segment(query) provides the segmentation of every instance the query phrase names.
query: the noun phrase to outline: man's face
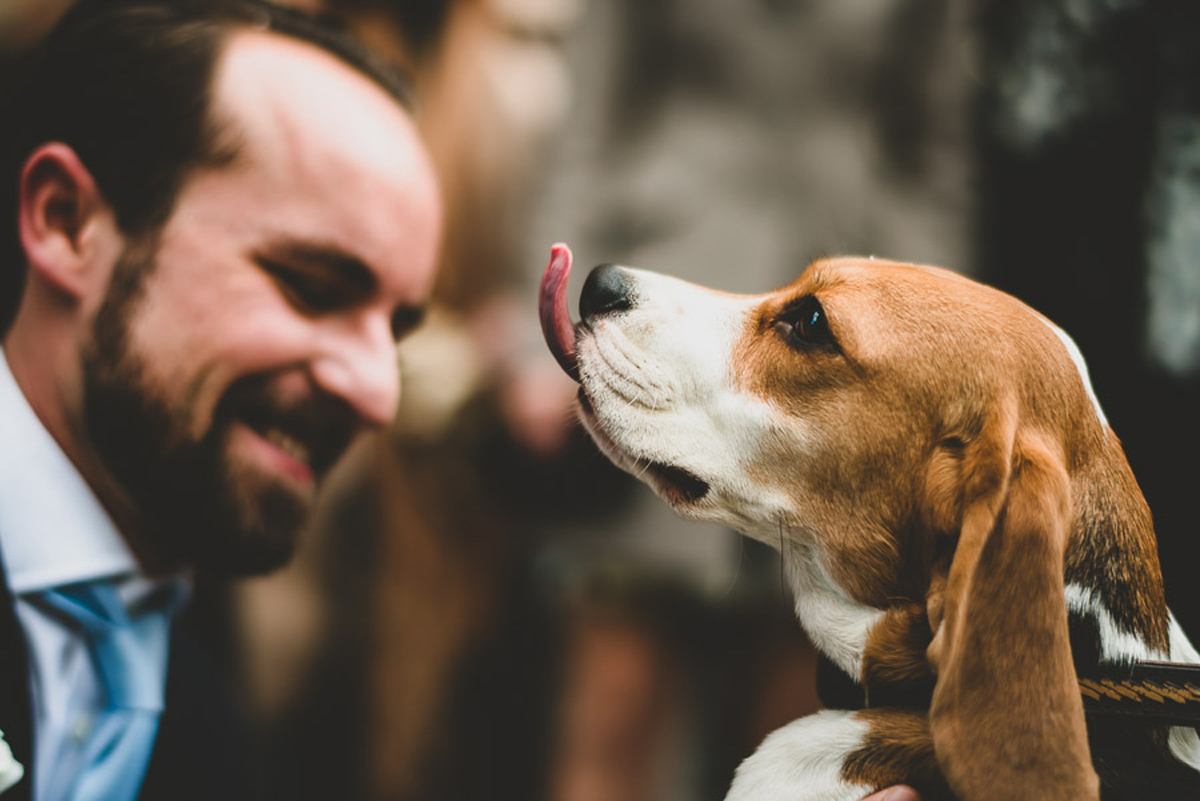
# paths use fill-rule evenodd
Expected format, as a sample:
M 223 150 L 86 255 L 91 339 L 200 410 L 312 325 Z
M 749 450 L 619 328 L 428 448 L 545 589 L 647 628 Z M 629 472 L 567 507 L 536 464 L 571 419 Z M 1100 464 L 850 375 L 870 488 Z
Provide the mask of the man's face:
M 156 242 L 130 245 L 118 264 L 84 351 L 83 421 L 100 461 L 138 511 L 146 550 L 166 563 L 203 564 L 233 572 L 265 571 L 285 561 L 311 505 L 318 482 L 361 428 L 386 424 L 394 414 L 400 390 L 394 340 L 415 322 L 431 288 L 440 226 L 439 198 L 431 168 L 407 114 L 369 80 L 312 46 L 270 34 L 240 32 L 231 39 L 214 77 L 214 109 L 241 145 L 233 165 L 198 172 L 189 179 Z

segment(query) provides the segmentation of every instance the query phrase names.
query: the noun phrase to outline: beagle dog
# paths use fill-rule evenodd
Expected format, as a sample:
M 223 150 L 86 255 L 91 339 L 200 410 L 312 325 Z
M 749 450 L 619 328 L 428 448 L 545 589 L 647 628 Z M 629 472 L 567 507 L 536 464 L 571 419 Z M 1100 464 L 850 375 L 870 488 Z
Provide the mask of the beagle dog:
M 894 782 L 914 785 L 926 799 L 1057 801 L 1200 798 L 1200 742 L 1195 728 L 1085 712 L 1080 677 L 1154 660 L 1196 664 L 1200 657 L 1166 606 L 1150 512 L 1091 387 L 1084 361 L 1072 340 L 1052 322 L 1007 294 L 938 268 L 860 258 L 820 259 L 785 289 L 757 296 L 726 294 L 646 271 L 604 264 L 591 272 L 581 292 L 579 324 L 571 323 L 565 295 L 571 252 L 556 244 L 542 284 L 541 314 L 548 345 L 580 387 L 578 416 L 601 450 L 685 517 L 723 524 L 780 549 L 799 620 L 817 648 L 860 686 L 867 704 L 859 710 L 823 710 L 774 731 L 737 770 L 728 798 L 737 801 L 855 801 Z

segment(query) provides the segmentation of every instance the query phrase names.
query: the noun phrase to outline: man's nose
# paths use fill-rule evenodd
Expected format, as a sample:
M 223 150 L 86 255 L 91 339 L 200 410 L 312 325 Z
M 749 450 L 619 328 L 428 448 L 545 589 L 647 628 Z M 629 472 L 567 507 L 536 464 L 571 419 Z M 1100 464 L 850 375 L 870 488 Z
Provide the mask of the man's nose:
M 390 424 L 396 414 L 399 400 L 400 382 L 397 348 L 388 320 L 381 315 L 379 320 L 373 317 L 344 321 L 324 332 L 321 348 L 311 367 L 313 379 L 322 390 L 345 401 L 368 426 L 382 426 Z

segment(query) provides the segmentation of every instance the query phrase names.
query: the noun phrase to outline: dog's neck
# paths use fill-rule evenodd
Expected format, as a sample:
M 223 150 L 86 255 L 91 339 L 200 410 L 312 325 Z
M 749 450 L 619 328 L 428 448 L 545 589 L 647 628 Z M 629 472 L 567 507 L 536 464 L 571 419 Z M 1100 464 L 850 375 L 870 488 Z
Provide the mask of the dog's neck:
M 1077 468 L 1072 480 L 1074 515 L 1064 566 L 1067 606 L 1072 613 L 1095 620 L 1102 659 L 1116 662 L 1146 659 L 1193 661 L 1173 643 L 1170 614 L 1166 606 L 1151 513 L 1114 438 L 1101 457 Z M 821 554 L 815 545 L 790 536 L 779 544 L 798 619 L 818 649 L 852 677 L 862 679 L 864 660 L 870 641 L 885 636 L 879 623 L 891 610 L 857 599 L 834 579 L 824 562 L 835 555 Z M 911 615 L 922 599 L 898 589 L 886 594 Z M 903 575 L 930 574 L 931 565 L 905 565 Z M 916 547 L 909 541 L 906 553 L 933 553 Z M 1194 649 L 1182 638 L 1184 652 Z
M 801 624 L 818 649 L 852 677 L 859 677 L 869 630 L 883 616 L 884 612 L 853 599 L 831 579 L 813 546 L 794 541 L 787 541 L 783 546 L 781 556 L 794 600 L 796 614 Z

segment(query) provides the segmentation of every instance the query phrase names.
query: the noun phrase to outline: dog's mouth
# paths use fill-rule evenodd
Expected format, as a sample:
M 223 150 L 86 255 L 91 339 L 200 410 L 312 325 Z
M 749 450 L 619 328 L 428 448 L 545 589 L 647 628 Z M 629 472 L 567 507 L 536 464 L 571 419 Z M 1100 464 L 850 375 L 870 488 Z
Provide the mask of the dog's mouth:
M 686 470 L 681 468 L 651 461 L 644 469 L 655 479 L 655 487 L 674 505 L 685 505 L 694 503 L 704 498 L 710 489 L 708 483 Z
M 668 502 L 677 506 L 693 504 L 706 496 L 710 488 L 709 484 L 684 468 L 660 462 L 642 460 L 631 455 L 609 435 L 595 411 L 583 387 L 578 392 L 581 416 L 590 434 L 604 452 L 615 462 L 647 482 Z M 572 253 L 566 245 L 559 243 L 552 246 L 550 261 L 541 280 L 539 296 L 539 317 L 547 345 L 564 371 L 575 381 L 580 381 L 576 342 L 576 327 L 571 319 L 566 299 L 567 284 L 572 262 Z
M 658 461 L 648 461 L 632 456 L 609 435 L 595 411 L 585 391 L 581 386 L 577 394 L 581 416 L 589 433 L 601 449 L 617 464 L 649 484 L 669 503 L 676 506 L 684 506 L 696 503 L 708 495 L 710 484 L 686 469 Z

